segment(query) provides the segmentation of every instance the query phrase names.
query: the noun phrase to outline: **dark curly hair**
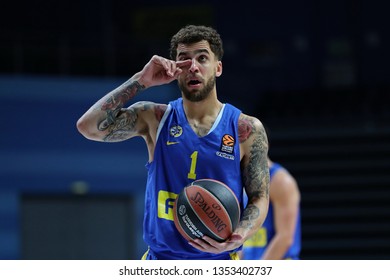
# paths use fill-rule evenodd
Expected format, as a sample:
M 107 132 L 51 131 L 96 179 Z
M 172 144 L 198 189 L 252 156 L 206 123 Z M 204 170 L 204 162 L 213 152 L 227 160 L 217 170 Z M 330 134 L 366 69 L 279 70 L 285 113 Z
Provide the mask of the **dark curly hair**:
M 181 29 L 172 37 L 170 45 L 170 56 L 172 60 L 176 60 L 177 50 L 178 44 L 189 44 L 196 43 L 200 41 L 205 40 L 209 43 L 211 49 L 219 61 L 222 60 L 223 54 L 224 53 L 223 48 L 223 44 L 220 36 L 216 30 L 210 27 L 199 25 L 187 25 Z

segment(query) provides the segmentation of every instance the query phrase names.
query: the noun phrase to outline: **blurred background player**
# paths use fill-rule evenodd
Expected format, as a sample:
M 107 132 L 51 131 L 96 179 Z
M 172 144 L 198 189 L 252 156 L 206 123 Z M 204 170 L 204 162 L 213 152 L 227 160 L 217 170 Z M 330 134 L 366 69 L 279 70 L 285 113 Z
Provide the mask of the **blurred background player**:
M 283 166 L 268 159 L 268 163 L 270 172 L 270 201 L 269 210 L 265 221 L 262 227 L 249 239 L 244 244 L 243 249 L 240 253 L 241 259 L 246 260 L 266 259 L 270 260 L 287 259 L 299 259 L 301 247 L 301 228 L 300 205 L 300 193 L 297 182 L 294 178 Z

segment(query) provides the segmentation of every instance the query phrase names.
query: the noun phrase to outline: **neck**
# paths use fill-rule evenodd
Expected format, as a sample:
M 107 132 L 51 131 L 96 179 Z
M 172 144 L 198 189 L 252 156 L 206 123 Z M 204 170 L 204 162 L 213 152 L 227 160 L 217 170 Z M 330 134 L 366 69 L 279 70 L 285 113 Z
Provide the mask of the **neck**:
M 223 105 L 216 97 L 215 95 L 211 95 L 205 99 L 201 101 L 196 102 L 192 102 L 184 98 L 183 99 L 183 105 L 186 116 L 188 120 L 192 120 L 200 122 L 205 118 L 211 117 L 212 118 L 216 118 L 221 109 Z
M 201 137 L 207 135 L 214 123 L 223 105 L 220 101 L 215 98 L 210 100 L 204 100 L 197 102 L 193 102 L 183 99 L 183 105 L 187 120 L 195 133 Z

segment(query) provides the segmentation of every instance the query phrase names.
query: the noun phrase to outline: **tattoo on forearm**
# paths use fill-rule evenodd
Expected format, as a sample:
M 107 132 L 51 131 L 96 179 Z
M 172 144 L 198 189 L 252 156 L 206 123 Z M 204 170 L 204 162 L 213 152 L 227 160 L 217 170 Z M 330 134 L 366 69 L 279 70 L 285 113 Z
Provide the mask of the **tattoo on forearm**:
M 120 87 L 115 91 L 113 93 L 103 105 L 102 104 L 101 110 L 106 111 L 110 111 L 108 110 L 114 111 L 118 109 L 118 107 L 123 107 L 124 104 L 131 99 L 137 95 L 140 91 L 144 89 L 144 86 L 143 86 L 137 82 L 139 81 L 134 81 L 129 84 L 126 83 Z
M 262 126 L 256 126 L 253 119 L 249 118 L 242 118 L 239 123 L 240 143 L 244 142 L 252 136 L 253 140 L 251 144 L 248 163 L 243 171 L 243 179 L 249 199 L 254 199 L 269 198 L 269 172 L 267 159 L 268 147 L 268 142 L 266 134 Z M 241 221 L 241 226 L 248 228 L 251 228 L 255 225 L 251 222 L 260 216 L 260 209 L 254 205 L 249 203 L 247 208 L 245 209 L 243 217 Z
M 243 227 L 249 229 L 253 228 L 256 225 L 252 222 L 255 220 L 260 216 L 260 211 L 256 206 L 252 205 L 248 205 L 243 214 L 243 216 L 240 222 L 239 227 Z
M 114 124 L 117 120 L 118 116 L 123 108 L 124 104 L 137 95 L 140 91 L 144 89 L 144 86 L 140 85 L 137 81 L 134 81 L 129 84 L 126 83 L 113 92 L 111 96 L 103 103 L 100 109 L 106 112 L 106 118 L 98 124 L 98 130 L 102 131 L 106 130 L 109 126 Z

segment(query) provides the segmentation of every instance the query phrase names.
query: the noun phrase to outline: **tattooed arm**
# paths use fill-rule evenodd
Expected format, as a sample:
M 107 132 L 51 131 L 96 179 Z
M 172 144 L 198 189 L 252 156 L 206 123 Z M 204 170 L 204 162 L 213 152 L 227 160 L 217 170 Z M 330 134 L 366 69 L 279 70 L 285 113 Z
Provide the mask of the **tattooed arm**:
M 77 125 L 79 132 L 89 139 L 99 141 L 115 142 L 125 140 L 135 136 L 143 136 L 147 142 L 152 140 L 149 132 L 154 131 L 153 126 L 156 126 L 156 117 L 160 115 L 162 106 L 149 102 L 138 102 L 125 109 L 124 105 L 143 90 L 149 87 L 170 83 L 182 72 L 181 68 L 190 65 L 191 61 L 189 60 L 177 62 L 157 56 L 153 56 L 151 60 L 145 65 L 143 69 L 123 84 L 109 93 L 97 102 L 78 120 Z
M 220 243 L 206 236 L 200 239 L 188 242 L 193 246 L 202 251 L 214 253 L 219 253 L 225 251 L 229 251 L 239 247 L 258 230 L 265 220 L 268 211 L 269 199 L 269 172 L 267 159 L 268 149 L 268 140 L 262 123 L 256 118 L 241 114 L 239 121 L 239 133 L 242 177 L 245 189 L 248 196 L 248 203 L 243 213 L 240 223 L 231 236 L 227 241 Z
M 146 131 L 146 122 L 142 120 L 148 118 L 146 113 L 151 111 L 153 103 L 139 102 L 136 103 L 127 108 L 123 108 L 125 104 L 143 90 L 144 86 L 140 85 L 138 81 L 131 78 L 123 84 L 109 93 L 93 105 L 77 122 L 77 127 L 80 133 L 90 140 L 110 142 L 115 142 L 125 140 L 135 136 L 141 135 L 142 131 Z
M 244 115 L 241 115 L 239 122 L 239 137 L 242 150 L 242 155 L 241 166 L 245 190 L 248 196 L 248 203 L 245 209 L 241 220 L 236 232 L 245 241 L 255 233 L 263 223 L 267 215 L 269 203 L 269 185 L 270 181 L 268 163 L 268 141 L 266 133 L 262 124 L 258 119 Z

